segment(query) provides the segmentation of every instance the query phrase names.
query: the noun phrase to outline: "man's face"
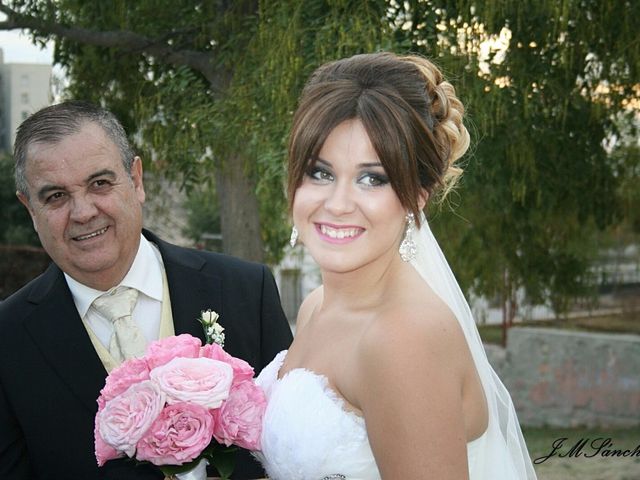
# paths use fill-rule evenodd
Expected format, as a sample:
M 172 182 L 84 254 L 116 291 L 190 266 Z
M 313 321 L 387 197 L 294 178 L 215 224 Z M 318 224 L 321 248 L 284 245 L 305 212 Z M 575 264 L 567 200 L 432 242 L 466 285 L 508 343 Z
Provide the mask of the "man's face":
M 125 171 L 119 150 L 98 124 L 87 123 L 77 132 L 54 144 L 33 144 L 29 147 L 26 165 L 26 174 L 30 199 L 19 193 L 18 198 L 28 209 L 43 247 L 58 266 L 77 281 L 96 289 L 106 290 L 119 283 L 129 270 L 138 249 L 142 224 L 142 207 L 145 197 L 142 179 L 142 167 L 140 158 L 136 157 L 132 165 L 131 178 Z

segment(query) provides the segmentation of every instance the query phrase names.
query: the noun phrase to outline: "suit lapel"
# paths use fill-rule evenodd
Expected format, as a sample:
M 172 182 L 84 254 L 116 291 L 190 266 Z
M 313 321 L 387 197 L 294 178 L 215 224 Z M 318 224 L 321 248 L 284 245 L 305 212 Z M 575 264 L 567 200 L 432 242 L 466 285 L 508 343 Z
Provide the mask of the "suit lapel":
M 148 231 L 144 231 L 144 236 L 157 245 L 161 253 L 168 280 L 175 334 L 187 333 L 199 338 L 204 342 L 204 333 L 201 325 L 197 320 L 200 316 L 201 311 L 211 309 L 223 316 L 222 307 L 222 283 L 220 277 L 203 273 L 203 269 L 206 263 L 201 257 L 185 249 L 164 242 Z
M 25 327 L 47 362 L 58 376 L 92 413 L 97 409 L 96 400 L 106 378 L 106 372 L 93 347 L 87 332 L 78 313 L 63 275 L 57 266 L 51 265 L 27 300 L 35 306 L 25 320 Z
M 52 263 L 27 300 L 34 306 L 25 319 L 25 327 L 47 362 L 58 376 L 92 413 L 97 409 L 96 399 L 105 381 L 107 374 L 92 344 L 76 308 L 70 291 L 61 270 Z M 200 256 L 162 241 L 146 230 L 144 235 L 159 247 L 168 278 L 175 334 L 188 333 L 205 341 L 202 326 L 197 320 L 202 310 L 213 309 L 222 316 L 222 282 L 218 276 L 209 275 L 202 272 L 206 263 Z

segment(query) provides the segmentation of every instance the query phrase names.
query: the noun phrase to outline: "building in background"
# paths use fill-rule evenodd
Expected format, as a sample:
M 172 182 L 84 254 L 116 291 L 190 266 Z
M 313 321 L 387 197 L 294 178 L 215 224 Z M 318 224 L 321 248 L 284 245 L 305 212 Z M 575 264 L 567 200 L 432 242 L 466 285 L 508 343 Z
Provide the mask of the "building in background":
M 23 120 L 36 111 L 52 103 L 51 86 L 52 66 L 44 64 L 4 63 L 3 52 L 0 47 L 0 151 L 12 151 L 16 129 Z
M 273 271 L 279 290 L 283 309 L 292 329 L 295 333 L 297 313 L 304 298 L 316 288 L 321 285 L 322 281 L 319 268 L 307 250 L 301 244 L 293 248 L 285 247 L 285 254 L 283 260 L 277 265 L 273 266 Z

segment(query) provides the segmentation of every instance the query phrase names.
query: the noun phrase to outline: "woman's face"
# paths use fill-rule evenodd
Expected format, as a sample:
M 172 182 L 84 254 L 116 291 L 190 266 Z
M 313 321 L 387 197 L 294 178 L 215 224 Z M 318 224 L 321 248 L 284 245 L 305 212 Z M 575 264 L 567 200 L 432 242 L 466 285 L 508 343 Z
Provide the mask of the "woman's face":
M 296 191 L 293 206 L 293 220 L 303 242 L 322 270 L 337 272 L 352 271 L 374 262 L 399 258 L 397 250 L 404 233 L 406 210 L 400 202 L 360 120 L 355 119 L 343 122 L 330 133 L 320 151 L 317 162 L 309 167 L 300 186 Z

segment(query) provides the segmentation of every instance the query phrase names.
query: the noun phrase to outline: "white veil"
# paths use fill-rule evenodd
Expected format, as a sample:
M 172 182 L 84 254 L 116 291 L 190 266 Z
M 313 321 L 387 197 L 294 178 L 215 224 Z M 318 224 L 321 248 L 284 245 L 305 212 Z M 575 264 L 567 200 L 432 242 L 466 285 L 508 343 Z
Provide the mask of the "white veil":
M 522 435 L 513 403 L 507 390 L 489 363 L 470 308 L 444 255 L 431 231 L 423 212 L 420 221 L 421 228 L 413 234 L 417 249 L 417 253 L 411 264 L 432 289 L 449 307 L 454 314 L 463 330 L 484 390 L 487 401 L 489 417 L 487 431 L 481 438 L 481 449 L 474 467 L 474 477 L 483 479 L 500 480 L 536 480 L 536 475 Z

